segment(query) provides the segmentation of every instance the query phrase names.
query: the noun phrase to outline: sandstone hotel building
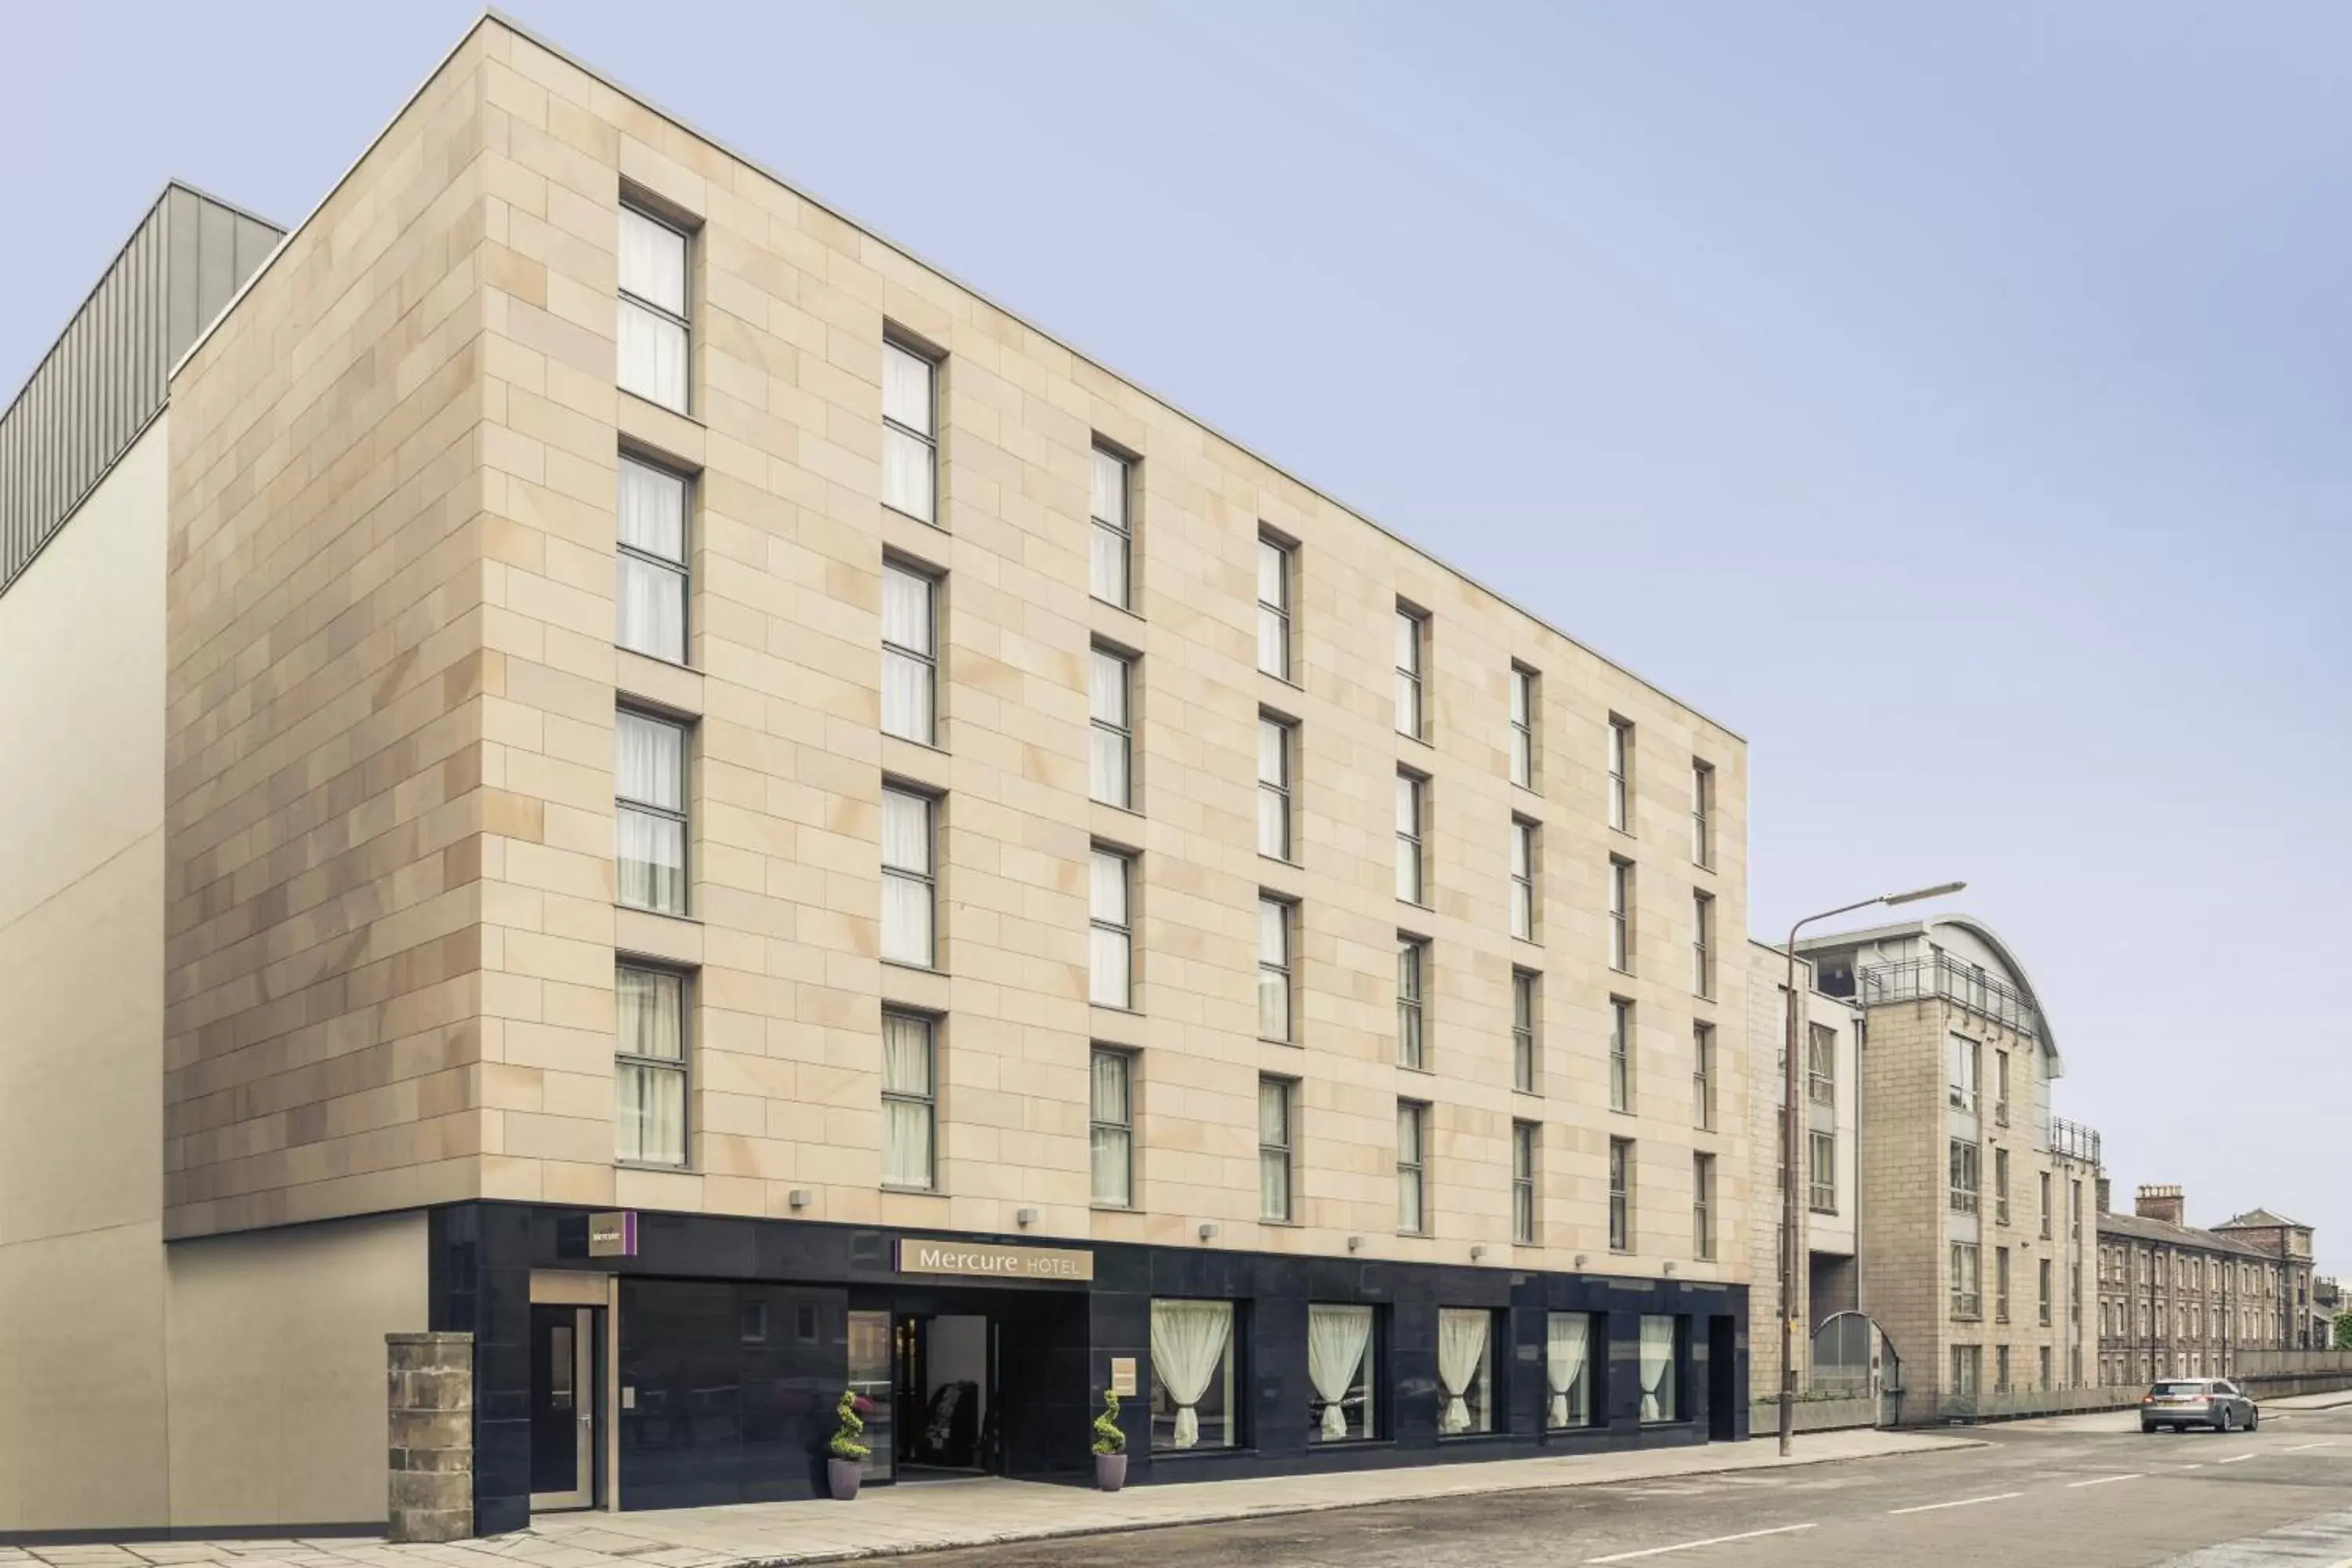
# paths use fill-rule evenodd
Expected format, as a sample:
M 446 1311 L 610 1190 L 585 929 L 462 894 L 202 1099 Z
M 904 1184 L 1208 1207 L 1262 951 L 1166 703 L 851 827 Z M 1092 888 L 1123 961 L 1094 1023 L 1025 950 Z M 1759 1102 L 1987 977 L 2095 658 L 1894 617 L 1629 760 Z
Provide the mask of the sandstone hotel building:
M 873 1400 L 871 1482 L 1079 1473 L 1103 1391 L 1120 1386 L 1137 1480 L 1196 1479 L 1741 1438 L 1747 1415 L 1746 747 L 1721 726 L 495 16 L 471 29 L 311 215 L 285 233 L 195 192 L 171 190 L 0 426 L 0 1535 L 304 1530 L 384 1519 L 387 1333 L 472 1335 L 474 1471 L 445 1502 L 491 1533 L 553 1508 L 646 1508 L 810 1495 L 841 1390 Z

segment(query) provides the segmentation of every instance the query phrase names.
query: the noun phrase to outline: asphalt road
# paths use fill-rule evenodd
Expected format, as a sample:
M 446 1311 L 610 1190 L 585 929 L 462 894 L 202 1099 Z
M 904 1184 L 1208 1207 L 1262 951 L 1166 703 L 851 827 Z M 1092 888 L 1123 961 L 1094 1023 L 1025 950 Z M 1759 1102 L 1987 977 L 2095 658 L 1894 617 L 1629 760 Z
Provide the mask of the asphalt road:
M 2071 1568 L 2172 1563 L 2183 1568 L 2352 1568 L 2352 1406 L 2331 1411 L 2269 1412 L 2255 1434 L 2140 1434 L 2130 1414 L 1982 1426 L 1986 1447 L 1623 1486 L 1583 1487 L 1363 1508 L 1258 1521 L 1057 1540 L 923 1555 L 922 1568 L 1213 1568 L 1299 1564 L 1332 1568 L 1420 1568 L 1457 1563 L 1496 1568 L 1637 1563 L 1668 1568 L 1832 1568 L 1850 1564 L 2066 1564 Z

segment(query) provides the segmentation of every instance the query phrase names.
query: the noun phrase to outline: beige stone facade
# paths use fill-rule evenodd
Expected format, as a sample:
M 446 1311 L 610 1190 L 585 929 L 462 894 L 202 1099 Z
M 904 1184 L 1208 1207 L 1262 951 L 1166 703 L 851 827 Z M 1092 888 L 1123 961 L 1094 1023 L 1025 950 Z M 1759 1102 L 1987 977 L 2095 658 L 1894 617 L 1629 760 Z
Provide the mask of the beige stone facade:
M 1694 1126 L 1694 1031 L 1745 1019 L 1746 965 L 1709 958 L 1711 997 L 1694 994 L 1701 893 L 1719 947 L 1745 926 L 1745 748 L 1737 737 L 1043 334 L 494 19 L 480 24 L 182 369 L 173 387 L 169 710 L 167 1219 L 180 1236 L 477 1196 L 1172 1242 L 1215 1224 L 1226 1245 L 1459 1260 L 1741 1278 L 1741 1247 L 1696 1245 L 1694 1154 L 1716 1154 L 1715 1235 L 1742 1235 L 1748 1183 L 1743 1053 L 1718 1049 L 1712 1129 Z M 690 1158 L 677 1171 L 614 1163 L 614 955 L 673 963 L 691 976 Z M 615 907 L 614 721 L 622 705 L 650 708 L 689 726 L 689 916 Z M 615 460 L 627 450 L 691 476 L 689 643 L 679 666 L 615 649 Z M 684 416 L 615 388 L 616 238 L 625 195 L 689 231 L 690 390 Z M 886 1003 L 940 1017 L 936 1193 L 883 1190 L 879 1016 Z M 915 784 L 939 802 L 936 969 L 884 963 L 878 943 L 883 781 Z M 935 574 L 941 592 L 936 747 L 881 734 L 880 598 L 886 557 Z M 937 359 L 936 526 L 882 505 L 882 355 L 895 339 Z M 1088 1045 L 1137 1050 L 1133 1210 L 1088 1202 Z M 1134 1008 L 1088 1005 L 1087 876 L 1092 845 L 1134 854 Z M 1133 810 L 1088 799 L 1087 653 L 1105 643 L 1136 658 Z M 1133 458 L 1133 610 L 1088 595 L 1089 454 L 1106 445 Z M 1259 1223 L 1259 1075 L 1298 1082 L 1298 1223 Z M 1255 1002 L 1260 891 L 1296 901 L 1296 1044 L 1261 1039 Z M 1294 857 L 1261 857 L 1254 835 L 1260 713 L 1297 723 Z M 1295 545 L 1294 681 L 1255 668 L 1254 574 L 1262 533 Z M 1398 1235 L 1396 1102 L 1432 1106 L 1427 1234 Z M 1398 933 L 1429 941 L 1427 1072 L 1398 1066 Z M 1395 776 L 1426 777 L 1427 902 L 1394 897 Z M 1392 622 L 1400 603 L 1425 616 L 1425 733 L 1397 732 Z M 1537 1092 L 1513 1090 L 1512 969 L 1541 973 Z M 1513 1121 L 1539 1126 L 1536 1240 L 1512 1244 Z M 1513 665 L 1536 672 L 1534 788 L 1507 778 Z M 1537 825 L 1535 941 L 1509 932 L 1513 819 Z M 1612 997 L 1634 1005 L 1633 1106 L 1608 1109 Z M 1608 964 L 1611 858 L 1633 864 L 1630 973 Z M 1610 1139 L 1633 1141 L 1632 1236 L 1611 1254 Z M 1611 719 L 1631 725 L 1626 830 L 1609 826 Z M 1707 768 L 1709 864 L 1695 855 L 1693 763 Z

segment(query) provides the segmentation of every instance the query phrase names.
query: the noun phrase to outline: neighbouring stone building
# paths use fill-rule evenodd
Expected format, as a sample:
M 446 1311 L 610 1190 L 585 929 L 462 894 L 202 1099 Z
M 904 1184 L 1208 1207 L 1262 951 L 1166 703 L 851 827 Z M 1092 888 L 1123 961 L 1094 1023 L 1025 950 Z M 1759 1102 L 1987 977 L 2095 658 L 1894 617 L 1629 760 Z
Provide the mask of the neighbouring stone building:
M 2315 1268 L 2314 1228 L 2258 1208 L 2211 1226 L 2214 1233 L 2242 1243 L 2278 1265 L 2279 1296 L 2272 1313 L 2282 1348 L 2298 1349 L 2324 1348 L 2324 1338 L 2315 1333 L 2313 1310 Z
M 1752 1192 L 1745 742 L 1720 725 L 493 15 L 476 24 L 311 215 L 287 235 L 236 224 L 211 328 L 120 347 L 161 367 L 134 386 L 102 338 L 0 429 L 0 447 L 99 381 L 132 410 L 113 449 L 11 469 L 0 661 L 5 733 L 71 739 L 78 766 L 0 768 L 0 1531 L 285 1531 L 384 1518 L 387 1335 L 471 1334 L 471 1526 L 492 1533 L 551 1510 L 808 1496 L 844 1387 L 870 1398 L 873 1479 L 1077 1473 L 1102 1391 L 1125 1389 L 1139 1482 L 1744 1437 Z M 1947 1124 L 1933 1075 L 1949 1031 L 2019 1052 L 2020 1181 L 2052 1178 L 2038 1026 L 1933 994 L 1871 1007 L 1918 1020 L 1886 1121 L 1917 1140 Z M 1946 1226 L 1908 1185 L 1863 1206 L 1863 1226 Z M 1943 1288 L 1935 1261 L 1906 1267 L 1919 1302 Z
M 2183 1190 L 2173 1184 L 2140 1185 L 2132 1214 L 2109 1213 L 2105 1183 L 2100 1183 L 2098 1260 L 2100 1381 L 2111 1384 L 2131 1384 L 2163 1376 L 2236 1375 L 2240 1352 L 2308 1348 L 2308 1331 L 2298 1334 L 2296 1265 L 2249 1241 L 2239 1227 L 2250 1219 L 2257 1235 L 2277 1228 L 2300 1232 L 2302 1287 L 2307 1300 L 2311 1231 L 2261 1212 L 2203 1230 L 2188 1225 Z

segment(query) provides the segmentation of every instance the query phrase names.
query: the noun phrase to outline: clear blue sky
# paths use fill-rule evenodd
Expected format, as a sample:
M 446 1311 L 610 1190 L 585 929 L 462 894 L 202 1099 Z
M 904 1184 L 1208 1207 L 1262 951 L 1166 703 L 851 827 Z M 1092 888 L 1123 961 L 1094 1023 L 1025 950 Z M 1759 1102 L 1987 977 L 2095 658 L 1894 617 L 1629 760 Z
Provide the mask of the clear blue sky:
M 2321 1226 L 2322 1254 L 2352 1264 L 2352 1047 L 2342 977 L 2352 562 L 2352 9 L 2336 4 L 1591 5 L 1578 6 L 1208 4 L 567 5 L 520 3 L 520 18 L 795 183 L 1532 607 L 1750 739 L 1755 930 L 1877 889 L 1948 878 L 2026 955 L 2068 1053 L 2061 1110 L 2102 1128 L 2116 1184 L 2178 1180 L 2204 1223 L 2261 1203 Z M 0 65 L 0 191 L 21 242 L 0 253 L 0 383 L 21 380 L 166 176 L 177 175 L 286 223 L 304 216 L 474 15 L 450 0 L 395 5 L 20 7 Z

